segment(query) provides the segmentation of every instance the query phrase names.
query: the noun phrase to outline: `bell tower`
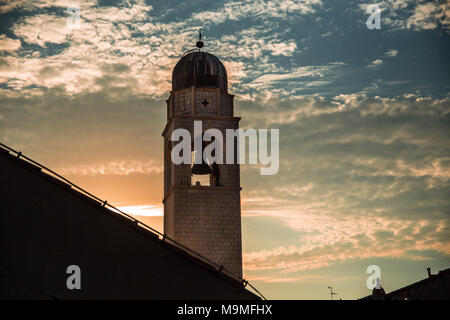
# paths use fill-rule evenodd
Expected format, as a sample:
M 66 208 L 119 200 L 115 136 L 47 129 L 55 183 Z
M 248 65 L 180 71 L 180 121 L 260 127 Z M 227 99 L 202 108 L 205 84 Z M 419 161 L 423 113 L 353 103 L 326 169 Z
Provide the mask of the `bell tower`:
M 213 128 L 220 130 L 223 136 L 223 159 L 226 159 L 226 129 L 238 129 L 240 117 L 234 117 L 233 95 L 228 93 L 227 72 L 221 61 L 214 55 L 202 51 L 201 33 L 196 49 L 186 52 L 174 67 L 172 77 L 172 90 L 167 101 L 167 122 L 162 135 L 164 139 L 164 232 L 168 236 L 199 253 L 242 278 L 242 249 L 241 234 L 240 177 L 239 165 L 236 160 L 233 164 L 194 163 L 194 159 L 202 154 L 192 154 L 192 164 L 174 164 L 171 159 L 171 150 L 177 143 L 170 140 L 173 131 L 179 128 L 188 129 L 192 138 L 192 150 L 194 150 L 194 121 L 202 121 L 202 131 Z M 237 143 L 235 139 L 234 144 L 234 155 L 237 154 Z

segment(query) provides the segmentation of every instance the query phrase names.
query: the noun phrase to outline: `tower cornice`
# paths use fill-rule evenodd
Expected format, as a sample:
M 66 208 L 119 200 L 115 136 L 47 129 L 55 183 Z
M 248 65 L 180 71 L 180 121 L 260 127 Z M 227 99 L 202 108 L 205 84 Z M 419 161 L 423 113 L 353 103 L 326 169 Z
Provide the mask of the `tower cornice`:
M 211 192 L 217 191 L 221 192 L 226 191 L 241 191 L 243 187 L 235 186 L 195 186 L 189 185 L 174 185 L 169 188 L 169 189 L 165 197 L 163 198 L 162 203 L 165 203 L 167 200 L 175 190 L 197 190 L 201 191 L 202 190 L 213 191 Z

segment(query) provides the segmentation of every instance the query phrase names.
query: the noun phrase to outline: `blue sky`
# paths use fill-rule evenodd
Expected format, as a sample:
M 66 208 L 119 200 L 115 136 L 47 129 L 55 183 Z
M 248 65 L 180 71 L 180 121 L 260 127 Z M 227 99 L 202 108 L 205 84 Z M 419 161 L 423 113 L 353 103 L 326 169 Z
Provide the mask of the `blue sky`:
M 199 27 L 203 30 L 205 50 L 218 56 L 227 67 L 231 93 L 235 95 L 236 115 L 241 116 L 241 128 L 280 128 L 280 172 L 274 176 L 260 176 L 257 168 L 241 166 L 244 261 L 244 274 L 269 298 L 328 299 L 328 286 L 333 286 L 343 299 L 354 299 L 371 293 L 365 286 L 367 265 L 378 264 L 382 271 L 382 284 L 388 292 L 425 277 L 428 266 L 434 273 L 450 266 L 449 204 L 450 142 L 449 128 L 450 10 L 446 1 L 393 0 L 376 2 L 310 0 L 256 1 L 38 1 L 3 1 L 0 8 L 0 140 L 45 164 L 114 204 L 127 207 L 161 229 L 162 169 L 162 132 L 165 122 L 165 102 L 170 90 L 172 69 L 184 51 L 194 47 Z M 368 30 L 366 7 L 375 2 L 381 9 L 381 29 Z M 80 7 L 80 27 L 68 28 L 67 6 Z

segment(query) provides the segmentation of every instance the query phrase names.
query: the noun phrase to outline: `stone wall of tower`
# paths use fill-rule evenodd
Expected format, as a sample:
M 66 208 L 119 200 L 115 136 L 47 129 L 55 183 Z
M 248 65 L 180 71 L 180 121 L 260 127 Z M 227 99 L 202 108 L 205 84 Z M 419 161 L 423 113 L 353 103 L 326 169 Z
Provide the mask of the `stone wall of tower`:
M 223 92 L 218 88 L 198 88 L 192 87 L 172 92 L 167 102 L 168 104 L 168 121 L 173 114 L 207 115 L 212 115 L 229 117 L 233 116 L 234 111 L 233 108 L 233 100 L 234 96 L 227 93 Z M 205 99 L 208 103 L 206 106 L 202 103 Z
M 175 186 L 165 201 L 165 210 L 172 213 L 167 216 L 173 217 L 173 225 L 168 226 L 173 235 L 167 234 L 171 237 L 204 256 L 231 271 L 237 275 L 242 276 L 241 218 L 240 211 L 240 187 L 215 187 L 193 186 Z

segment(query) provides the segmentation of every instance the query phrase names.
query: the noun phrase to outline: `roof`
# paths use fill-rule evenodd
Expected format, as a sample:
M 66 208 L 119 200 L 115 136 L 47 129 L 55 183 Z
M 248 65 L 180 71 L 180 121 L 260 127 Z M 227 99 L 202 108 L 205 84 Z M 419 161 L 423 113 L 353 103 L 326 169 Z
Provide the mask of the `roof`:
M 406 294 L 412 290 L 418 289 L 426 285 L 442 279 L 442 280 L 448 277 L 450 277 L 450 268 L 447 269 L 443 270 L 442 270 L 437 274 L 432 275 L 432 274 L 427 278 L 414 283 L 409 285 L 393 291 L 388 294 L 388 296 L 393 296 Z
M 111 205 L 106 201 L 102 200 L 83 189 L 51 170 L 7 146 L 0 142 L 0 157 L 5 157 L 26 168 L 32 173 L 47 181 L 60 187 L 66 192 L 71 194 L 80 200 L 86 202 L 90 205 L 102 210 L 110 216 L 117 219 L 131 227 L 137 232 L 141 233 L 173 251 L 184 258 L 198 265 L 202 268 L 211 272 L 215 272 L 223 280 L 237 287 L 244 289 L 248 286 L 264 298 L 254 287 L 245 280 L 235 275 L 222 266 L 220 266 L 212 261 L 152 228 L 144 223 L 127 214 Z
M 442 299 L 450 299 L 450 268 L 439 271 L 439 274 L 430 274 L 428 278 L 416 282 L 383 295 L 384 297 L 379 296 L 375 297 L 374 293 L 361 299 L 362 300 L 384 299 L 388 300 L 409 299 L 417 300 Z

